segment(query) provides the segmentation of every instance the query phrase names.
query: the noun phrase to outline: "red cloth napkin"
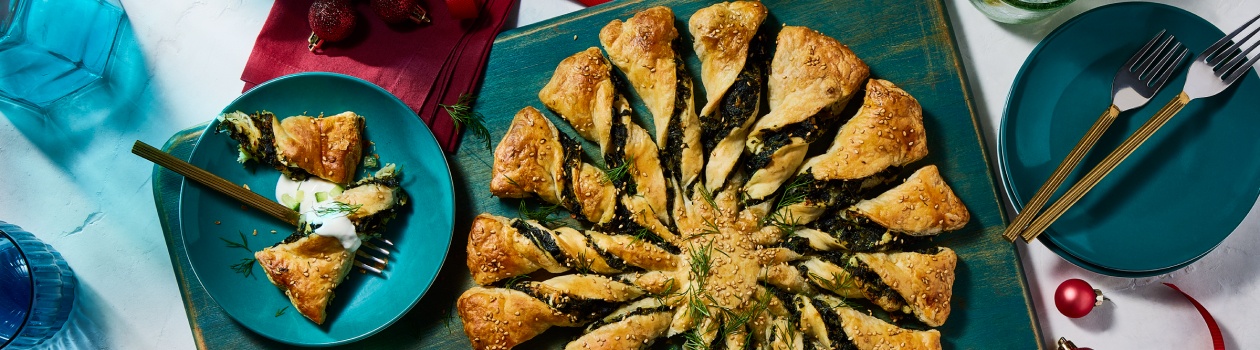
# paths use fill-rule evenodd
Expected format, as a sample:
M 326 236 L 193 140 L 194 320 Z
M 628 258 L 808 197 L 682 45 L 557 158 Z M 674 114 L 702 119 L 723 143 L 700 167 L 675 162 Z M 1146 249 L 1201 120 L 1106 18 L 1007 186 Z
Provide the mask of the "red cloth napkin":
M 449 117 L 436 104 L 454 104 L 462 93 L 472 93 L 478 87 L 492 42 L 506 20 L 515 0 L 485 0 L 479 18 L 465 20 L 453 19 L 443 0 L 419 0 L 433 22 L 423 25 L 388 26 L 373 12 L 368 1 L 357 1 L 354 5 L 360 19 L 352 36 L 342 42 L 325 43 L 317 55 L 307 50 L 307 39 L 311 32 L 307 20 L 307 14 L 313 1 L 276 1 L 259 35 L 241 78 L 245 83 L 244 91 L 276 77 L 300 72 L 317 71 L 334 72 L 358 77 L 374 83 L 391 92 L 412 108 L 431 129 L 444 150 L 453 153 L 459 141 L 459 132 Z

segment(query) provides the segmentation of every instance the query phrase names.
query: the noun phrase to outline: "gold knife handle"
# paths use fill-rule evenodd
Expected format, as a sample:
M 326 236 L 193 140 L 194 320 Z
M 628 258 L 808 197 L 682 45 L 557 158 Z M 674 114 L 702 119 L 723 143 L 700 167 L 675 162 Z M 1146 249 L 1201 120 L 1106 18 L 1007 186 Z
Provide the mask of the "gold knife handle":
M 1030 201 L 1026 204 L 1016 218 L 1006 229 L 1003 236 L 1006 240 L 1014 242 L 1021 232 L 1036 216 L 1073 169 L 1075 169 L 1088 152 L 1108 129 L 1121 111 L 1113 103 L 1102 114 L 1057 167 L 1046 181 L 1037 191 Z
M 132 153 L 155 163 L 185 177 L 185 178 L 204 185 L 262 211 L 291 225 L 297 226 L 300 218 L 297 212 L 256 193 L 241 187 L 229 181 L 138 140 L 133 144 Z
M 1191 100 L 1184 91 L 1170 101 L 1119 146 L 1066 192 L 1061 198 L 1049 207 L 1043 215 L 1034 220 L 1023 234 L 1025 240 L 1030 241 L 1038 236 L 1097 184 L 1120 163 L 1131 154 L 1152 135 L 1183 108 Z

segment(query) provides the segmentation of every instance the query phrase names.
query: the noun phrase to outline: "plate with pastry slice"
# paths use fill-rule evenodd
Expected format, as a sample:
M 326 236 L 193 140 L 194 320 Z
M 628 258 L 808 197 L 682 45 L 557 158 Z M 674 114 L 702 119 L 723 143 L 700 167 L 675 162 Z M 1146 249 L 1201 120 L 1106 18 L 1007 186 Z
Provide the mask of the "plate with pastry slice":
M 229 197 L 186 182 L 181 189 L 180 216 L 186 250 L 195 274 L 218 305 L 239 324 L 268 338 L 291 345 L 328 346 L 353 342 L 383 330 L 412 308 L 430 287 L 441 267 L 451 241 L 454 209 L 452 180 L 445 156 L 430 131 L 413 111 L 390 93 L 370 83 L 352 77 L 328 73 L 303 73 L 278 78 L 252 89 L 228 105 L 201 136 L 189 162 L 297 211 L 301 219 L 296 227 L 245 206 Z M 385 258 L 365 265 L 382 271 L 377 274 L 357 265 L 371 260 L 367 255 Z M 423 209 L 415 209 L 415 200 L 423 200 Z M 375 251 L 377 247 L 389 252 L 388 256 Z

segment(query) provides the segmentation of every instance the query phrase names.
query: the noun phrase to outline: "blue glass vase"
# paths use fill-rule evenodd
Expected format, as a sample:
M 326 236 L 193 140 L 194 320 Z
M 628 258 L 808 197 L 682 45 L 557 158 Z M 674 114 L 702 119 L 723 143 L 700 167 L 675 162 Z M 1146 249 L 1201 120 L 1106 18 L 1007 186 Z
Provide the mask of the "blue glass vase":
M 41 112 L 58 100 L 76 93 L 102 78 L 123 19 L 123 10 L 101 0 L 0 0 L 0 98 Z
M 31 348 L 53 337 L 65 324 L 74 305 L 76 284 L 74 274 L 60 254 L 51 247 L 17 226 L 0 221 L 0 349 L 20 349 Z

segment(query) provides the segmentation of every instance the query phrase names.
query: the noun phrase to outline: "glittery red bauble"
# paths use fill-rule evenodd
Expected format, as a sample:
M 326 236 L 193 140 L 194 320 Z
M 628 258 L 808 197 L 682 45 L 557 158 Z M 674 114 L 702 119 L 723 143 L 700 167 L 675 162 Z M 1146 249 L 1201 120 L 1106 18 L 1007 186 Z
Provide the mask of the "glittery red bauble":
M 1079 279 L 1069 279 L 1060 284 L 1055 293 L 1055 304 L 1058 310 L 1064 315 L 1070 318 L 1079 318 L 1084 316 L 1091 312 L 1094 307 L 1100 305 L 1103 299 L 1100 291 L 1093 289 L 1091 285 L 1084 281 Z

